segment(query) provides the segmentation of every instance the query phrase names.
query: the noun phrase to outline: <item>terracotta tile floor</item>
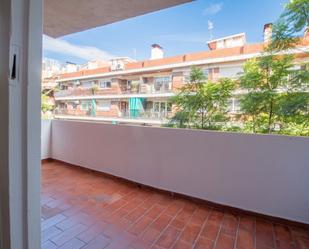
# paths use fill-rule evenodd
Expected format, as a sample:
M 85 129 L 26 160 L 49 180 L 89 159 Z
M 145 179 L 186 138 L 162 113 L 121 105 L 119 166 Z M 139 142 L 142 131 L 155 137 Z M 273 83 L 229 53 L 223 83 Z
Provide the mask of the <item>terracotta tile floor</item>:
M 149 248 L 157 249 L 162 248 L 237 249 L 302 249 L 309 248 L 309 230 L 275 224 L 267 220 L 261 220 L 254 217 L 243 216 L 217 210 L 207 206 L 195 203 L 186 199 L 176 198 L 157 192 L 138 188 L 137 186 L 77 168 L 56 162 L 51 162 L 42 164 L 42 249 L 48 249 L 59 248 L 63 249 L 94 248 L 140 249 Z

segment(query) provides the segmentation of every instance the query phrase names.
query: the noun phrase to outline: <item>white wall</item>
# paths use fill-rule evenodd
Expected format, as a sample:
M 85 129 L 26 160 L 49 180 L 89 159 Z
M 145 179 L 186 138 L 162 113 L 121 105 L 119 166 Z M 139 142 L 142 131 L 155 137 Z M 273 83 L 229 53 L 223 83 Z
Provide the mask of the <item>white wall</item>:
M 51 132 L 52 132 L 51 127 L 51 120 L 42 120 L 41 123 L 41 159 L 47 159 L 52 157 L 51 150 L 51 137 L 52 139 Z
M 190 130 L 125 126 L 96 123 L 54 120 L 52 124 L 52 154 L 53 158 L 111 174 L 156 187 L 248 210 L 302 222 L 309 224 L 309 152 L 309 138 L 261 135 L 251 135 Z

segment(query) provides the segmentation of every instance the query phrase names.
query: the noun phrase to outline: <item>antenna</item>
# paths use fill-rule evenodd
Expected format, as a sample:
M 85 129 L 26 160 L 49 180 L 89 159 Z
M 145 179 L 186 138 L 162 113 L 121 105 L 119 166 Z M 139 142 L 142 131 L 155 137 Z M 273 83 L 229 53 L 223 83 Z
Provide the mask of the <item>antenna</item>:
M 137 49 L 135 48 L 131 49 L 133 50 L 133 56 L 136 61 L 137 53 Z
M 213 33 L 214 25 L 212 21 L 208 20 L 208 28 L 210 35 L 210 40 L 214 39 L 213 38 Z

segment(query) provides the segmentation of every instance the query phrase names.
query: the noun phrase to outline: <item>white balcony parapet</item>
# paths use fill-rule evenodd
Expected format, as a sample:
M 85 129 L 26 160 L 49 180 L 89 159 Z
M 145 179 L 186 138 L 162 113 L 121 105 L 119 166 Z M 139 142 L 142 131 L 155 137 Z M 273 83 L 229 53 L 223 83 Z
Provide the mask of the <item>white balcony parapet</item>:
M 287 136 L 242 134 L 199 130 L 163 128 L 107 124 L 100 122 L 85 122 L 86 120 L 73 121 L 65 120 L 52 120 L 51 156 L 55 159 L 124 178 L 133 181 L 169 191 L 183 194 L 242 209 L 301 222 L 309 224 L 308 166 L 309 156 L 308 152 L 309 138 Z
M 55 114 L 55 119 L 66 120 L 77 120 L 82 121 L 80 120 L 87 121 L 97 121 L 113 123 L 123 123 L 142 124 L 155 125 L 159 126 L 165 123 L 167 123 L 162 120 L 158 119 L 138 118 L 125 118 L 118 117 L 120 118 L 114 117 L 103 117 L 98 116 L 94 117 L 90 116 L 81 116 L 69 115 L 65 115 L 57 114 L 56 116 Z

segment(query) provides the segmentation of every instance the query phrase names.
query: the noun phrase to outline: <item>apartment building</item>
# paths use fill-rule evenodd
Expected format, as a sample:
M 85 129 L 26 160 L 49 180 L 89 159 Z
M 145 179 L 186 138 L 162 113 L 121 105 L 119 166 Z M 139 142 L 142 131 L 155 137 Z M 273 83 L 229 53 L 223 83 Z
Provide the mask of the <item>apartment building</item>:
M 60 91 L 55 93 L 56 108 L 55 113 L 55 118 L 95 120 L 117 123 L 132 123 L 154 125 L 163 125 L 173 114 L 175 107 L 171 102 L 171 98 L 176 95 L 179 89 L 188 82 L 192 66 L 200 67 L 208 79 L 214 81 L 224 77 L 235 78 L 241 73 L 244 62 L 249 59 L 260 56 L 264 46 L 270 40 L 271 25 L 267 24 L 264 28 L 264 42 L 257 44 L 247 44 L 246 39 L 246 34 L 242 33 L 225 37 L 208 42 L 209 51 L 192 53 L 171 57 L 164 57 L 163 47 L 154 43 L 151 48 L 151 59 L 143 61 L 134 61 L 129 58 L 119 58 L 111 60 L 107 66 L 96 68 L 80 70 L 76 72 L 61 74 L 58 80 Z M 230 100 L 229 107 L 230 114 L 236 114 L 239 110 L 236 91 L 235 96 Z M 300 50 L 295 50 L 296 56 L 296 63 L 309 60 L 308 55 Z

